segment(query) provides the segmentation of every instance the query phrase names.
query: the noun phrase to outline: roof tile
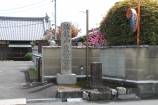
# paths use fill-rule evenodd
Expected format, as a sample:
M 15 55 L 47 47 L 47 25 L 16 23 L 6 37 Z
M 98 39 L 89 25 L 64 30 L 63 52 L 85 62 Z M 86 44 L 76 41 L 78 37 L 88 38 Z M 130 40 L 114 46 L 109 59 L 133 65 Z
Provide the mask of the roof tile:
M 50 28 L 50 24 L 49 22 L 45 22 L 45 17 L 35 17 L 37 18 L 33 17 L 32 18 L 30 17 L 2 17 L 1 15 L 0 20 L 0 40 L 8 40 L 21 41 L 25 41 L 40 40 L 44 35 L 44 31 L 45 33 L 46 29 Z

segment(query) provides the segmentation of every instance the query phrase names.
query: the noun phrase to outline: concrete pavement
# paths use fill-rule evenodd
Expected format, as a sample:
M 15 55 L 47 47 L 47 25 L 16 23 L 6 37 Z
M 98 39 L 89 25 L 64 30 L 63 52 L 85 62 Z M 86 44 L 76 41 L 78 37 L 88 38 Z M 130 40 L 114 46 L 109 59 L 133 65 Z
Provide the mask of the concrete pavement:
M 60 102 L 46 103 L 38 103 L 26 104 L 29 105 L 157 105 L 158 101 L 158 100 L 145 100 L 133 101 L 129 100 L 131 101 L 107 101 L 93 102 L 87 101 L 89 102 Z
M 29 80 L 27 72 L 26 72 L 28 68 L 33 67 L 33 62 L 29 61 L 0 61 L 0 99 L 16 99 L 20 98 L 33 99 L 50 98 L 52 98 L 56 97 L 56 91 L 57 93 L 56 85 L 55 87 L 52 83 L 43 85 L 36 85 L 30 86 L 29 84 Z
M 107 101 L 93 102 L 89 101 L 85 102 L 60 102 L 60 100 L 58 99 L 56 100 L 54 99 L 46 101 L 41 101 L 42 100 L 48 98 L 55 98 L 56 96 L 57 90 L 57 86 L 53 85 L 52 83 L 43 85 L 39 85 L 39 84 L 31 86 L 29 84 L 29 80 L 27 72 L 26 72 L 28 68 L 33 67 L 33 62 L 23 61 L 0 61 L 0 100 L 7 99 L 13 99 L 26 98 L 27 105 L 68 105 L 100 105 L 104 104 L 109 105 L 157 105 L 158 101 L 158 100 L 154 99 L 150 100 L 128 101 Z M 37 103 L 31 102 L 32 99 L 38 99 L 42 102 L 40 102 L 38 101 Z

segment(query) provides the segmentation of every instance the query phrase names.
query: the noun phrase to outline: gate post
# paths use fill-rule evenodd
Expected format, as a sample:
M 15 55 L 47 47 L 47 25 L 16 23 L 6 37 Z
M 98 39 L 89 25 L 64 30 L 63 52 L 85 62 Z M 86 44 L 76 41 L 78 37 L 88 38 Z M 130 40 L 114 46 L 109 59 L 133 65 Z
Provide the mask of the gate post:
M 40 57 L 38 57 L 36 58 L 37 64 L 37 81 L 40 82 L 41 82 L 41 76 L 40 73 L 41 75 L 40 70 L 41 66 Z

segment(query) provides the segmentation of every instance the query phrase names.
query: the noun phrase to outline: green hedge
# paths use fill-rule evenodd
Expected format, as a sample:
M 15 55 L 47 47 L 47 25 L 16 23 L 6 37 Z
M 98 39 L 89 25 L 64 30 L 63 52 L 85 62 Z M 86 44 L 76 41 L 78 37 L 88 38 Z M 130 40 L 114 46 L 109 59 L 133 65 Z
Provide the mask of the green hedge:
M 31 61 L 32 59 L 32 53 L 27 53 L 24 57 L 26 61 Z
M 126 17 L 126 12 L 128 8 L 133 8 L 137 10 L 137 0 L 125 0 L 121 2 L 117 2 L 113 7 L 111 7 L 106 16 L 105 16 L 107 20 L 100 23 L 100 31 L 102 31 L 103 32 L 105 37 L 107 40 L 107 45 L 136 45 L 136 32 L 134 33 L 130 32 L 129 21 Z M 141 16 L 140 23 L 141 28 L 140 29 L 140 44 L 157 45 L 158 45 L 158 2 L 157 2 L 154 0 L 141 0 L 140 15 Z

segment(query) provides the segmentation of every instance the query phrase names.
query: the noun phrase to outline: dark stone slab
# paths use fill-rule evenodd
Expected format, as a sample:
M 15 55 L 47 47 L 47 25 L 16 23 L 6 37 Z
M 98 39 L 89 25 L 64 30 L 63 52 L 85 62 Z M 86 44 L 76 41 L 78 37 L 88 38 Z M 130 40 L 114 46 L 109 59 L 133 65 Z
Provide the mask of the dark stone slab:
M 137 83 L 138 92 L 138 96 L 144 97 L 148 96 L 152 96 L 153 94 L 153 83 L 139 83 L 138 85 Z
M 154 83 L 153 86 L 153 93 L 154 95 L 158 95 L 158 83 Z
M 90 83 L 92 87 L 98 87 L 102 86 L 102 63 L 98 62 L 91 62 L 91 68 L 90 66 L 91 72 L 91 76 Z
M 127 88 L 127 94 L 138 94 L 138 89 L 136 88 Z

